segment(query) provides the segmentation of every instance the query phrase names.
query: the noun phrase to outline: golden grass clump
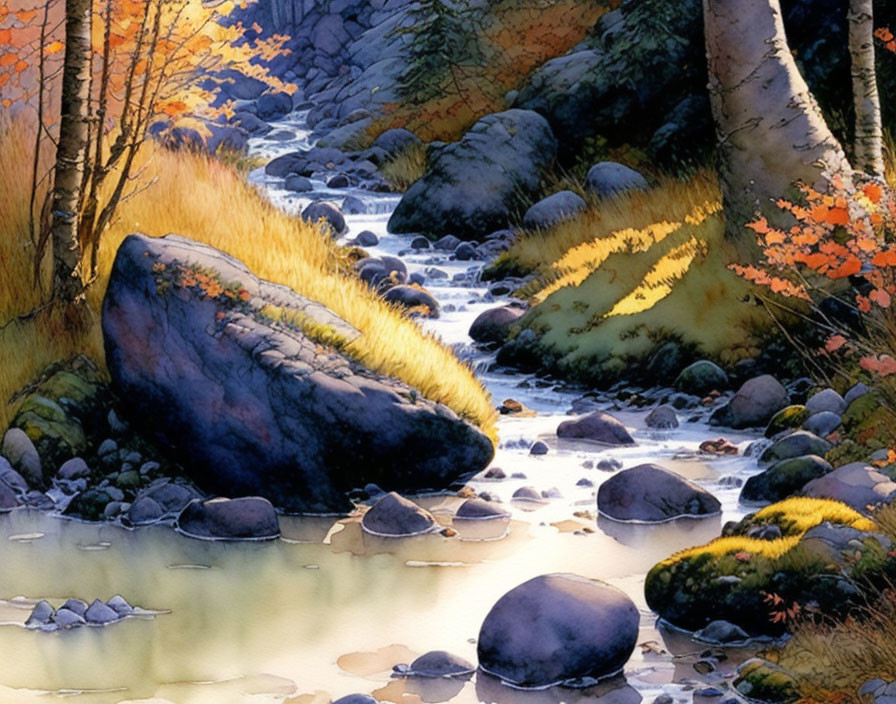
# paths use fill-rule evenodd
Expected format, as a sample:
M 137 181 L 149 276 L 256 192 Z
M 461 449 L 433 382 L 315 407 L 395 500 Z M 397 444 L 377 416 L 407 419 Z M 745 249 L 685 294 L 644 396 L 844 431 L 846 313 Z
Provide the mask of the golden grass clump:
M 424 176 L 428 166 L 428 162 L 426 145 L 420 141 L 410 144 L 381 166 L 380 171 L 389 184 L 396 190 L 400 192 L 406 191 L 411 185 Z
M 708 216 L 721 210 L 721 193 L 715 174 L 709 170 L 702 170 L 686 180 L 668 176 L 660 177 L 655 186 L 646 191 L 634 190 L 594 203 L 578 218 L 563 222 L 550 229 L 531 232 L 521 238 L 502 258 L 512 260 L 523 268 L 540 273 L 538 287 L 548 287 L 559 277 L 576 270 L 593 271 L 613 252 L 645 249 L 672 233 L 689 217 L 691 224 L 699 224 L 701 208 Z M 532 294 L 540 292 L 542 288 L 534 288 Z
M 833 500 L 808 497 L 792 497 L 763 508 L 754 515 L 757 521 L 769 521 L 779 525 L 786 523 L 786 532 L 791 535 L 802 535 L 810 529 L 824 522 L 828 522 L 845 525 L 864 531 L 874 531 L 878 529 L 875 522 L 862 515 L 847 505 Z
M 776 540 L 757 539 L 741 536 L 726 536 L 715 539 L 704 545 L 685 549 L 674 554 L 659 564 L 669 565 L 684 559 L 705 555 L 716 557 L 742 552 L 774 559 L 780 558 L 794 547 L 808 530 L 825 522 L 841 524 L 865 531 L 877 530 L 876 524 L 845 504 L 833 500 L 804 497 L 792 497 L 768 506 L 756 513 L 754 519 L 758 522 L 773 522 L 784 529 L 784 536 Z
M 426 334 L 399 309 L 384 302 L 361 281 L 341 270 L 339 248 L 317 228 L 277 210 L 234 169 L 203 155 L 169 151 L 149 142 L 139 156 L 142 190 L 121 206 L 116 220 L 105 234 L 99 251 L 99 278 L 88 290 L 88 318 L 75 325 L 56 310 L 5 326 L 0 334 L 0 427 L 7 425 L 15 408 L 8 400 L 50 363 L 82 352 L 104 363 L 99 314 L 108 276 L 119 244 L 129 233 L 140 232 L 155 237 L 174 232 L 216 247 L 241 260 L 260 277 L 286 285 L 333 310 L 363 334 L 345 346 L 346 352 L 376 372 L 399 378 L 430 400 L 441 402 L 494 436 L 494 411 L 489 396 L 470 370 L 433 336 Z M 0 221 L 4 230 L 0 243 L 0 314 L 5 322 L 38 306 L 43 298 L 32 283 L 32 248 L 26 222 L 31 159 L 29 130 L 23 119 L 0 124 L 0 160 L 5 166 L 0 177 Z M 42 281 L 49 282 L 48 256 Z

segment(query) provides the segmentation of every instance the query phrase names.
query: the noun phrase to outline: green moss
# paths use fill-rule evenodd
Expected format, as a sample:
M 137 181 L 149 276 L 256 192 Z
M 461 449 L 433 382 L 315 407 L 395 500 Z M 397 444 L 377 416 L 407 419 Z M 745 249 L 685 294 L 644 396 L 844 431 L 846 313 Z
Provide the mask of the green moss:
M 778 666 L 763 660 L 753 659 L 741 666 L 734 684 L 736 690 L 753 701 L 771 704 L 789 704 L 799 699 L 798 687 L 795 677 L 789 672 Z
M 42 376 L 30 394 L 24 398 L 10 426 L 22 429 L 33 442 L 41 458 L 46 480 L 53 476 L 61 464 L 72 457 L 84 454 L 93 440 L 91 433 L 101 433 L 105 427 L 105 415 L 109 400 L 109 394 L 96 367 L 88 359 L 79 357 L 61 364 L 53 365 Z
M 855 590 L 842 579 L 839 566 L 800 543 L 801 537 L 811 528 L 827 521 L 865 530 L 876 530 L 873 523 L 843 504 L 828 500 L 796 498 L 774 504 L 746 518 L 739 524 L 727 530 L 728 535 L 701 546 L 682 551 L 655 566 L 645 579 L 645 594 L 649 607 L 677 626 L 695 631 L 715 619 L 727 620 L 754 634 L 779 634 L 787 627 L 785 621 L 771 621 L 772 606 L 767 600 L 769 594 L 778 594 L 786 604 L 816 602 L 825 614 L 833 614 L 848 608 Z M 752 527 L 777 524 L 783 536 L 775 540 L 763 540 L 746 537 Z M 881 556 L 870 550 L 867 565 L 862 566 L 863 574 L 882 569 Z
M 801 427 L 804 422 L 808 419 L 809 415 L 804 405 L 792 405 L 783 409 L 774 415 L 767 426 L 764 437 L 771 438 L 784 431 Z
M 845 439 L 827 454 L 827 458 L 834 466 L 856 461 L 867 461 L 868 457 L 876 450 L 893 447 L 896 443 L 896 419 L 877 393 L 873 391 L 853 400 L 842 417 L 842 433 Z

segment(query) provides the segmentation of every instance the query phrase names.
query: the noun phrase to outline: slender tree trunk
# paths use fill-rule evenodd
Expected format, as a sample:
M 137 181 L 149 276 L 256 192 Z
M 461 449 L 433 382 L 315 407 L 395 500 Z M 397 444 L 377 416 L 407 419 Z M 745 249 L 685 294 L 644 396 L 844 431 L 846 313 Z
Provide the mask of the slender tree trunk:
M 79 241 L 79 209 L 89 132 L 89 104 L 92 0 L 66 0 L 65 49 L 62 83 L 61 119 L 54 175 L 51 238 L 54 266 L 54 293 L 65 301 L 74 301 L 83 291 L 81 272 L 81 253 Z
M 884 171 L 882 143 L 883 139 L 881 113 L 876 76 L 873 28 L 873 0 L 850 0 L 849 18 L 849 48 L 851 59 L 851 69 L 855 116 L 854 164 L 856 169 L 874 176 L 882 176 Z
M 797 180 L 821 187 L 822 171 L 847 172 L 850 168 L 841 146 L 830 132 L 808 87 L 798 70 L 786 41 L 779 0 L 703 0 L 710 97 L 719 143 L 719 165 L 729 237 L 741 240 L 745 234 L 743 224 L 753 219 L 758 211 L 766 210 L 770 202 L 788 194 Z

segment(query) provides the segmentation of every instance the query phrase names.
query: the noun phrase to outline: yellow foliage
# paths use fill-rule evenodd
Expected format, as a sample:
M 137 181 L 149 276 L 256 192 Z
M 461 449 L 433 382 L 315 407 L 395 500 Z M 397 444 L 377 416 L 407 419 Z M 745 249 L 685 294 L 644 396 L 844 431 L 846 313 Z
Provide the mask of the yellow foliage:
M 686 549 L 672 555 L 660 564 L 669 565 L 684 559 L 705 555 L 716 557 L 742 552 L 774 559 L 780 558 L 797 544 L 802 536 L 810 529 L 824 522 L 837 523 L 865 531 L 876 530 L 875 524 L 845 504 L 833 500 L 802 497 L 793 497 L 765 507 L 754 516 L 758 520 L 782 517 L 788 527 L 785 536 L 776 540 L 766 540 L 737 536 L 720 537 L 704 545 Z
M 495 412 L 489 397 L 472 372 L 435 338 L 425 333 L 399 309 L 387 304 L 357 278 L 344 273 L 339 263 L 342 251 L 317 229 L 276 209 L 233 169 L 203 155 L 169 151 L 149 143 L 139 157 L 144 188 L 121 206 L 117 219 L 104 236 L 99 254 L 99 274 L 88 293 L 89 314 L 78 327 L 55 310 L 0 328 L 0 426 L 7 424 L 15 407 L 6 401 L 50 363 L 82 352 L 103 363 L 103 352 L 98 313 L 115 254 L 121 241 L 133 231 L 158 237 L 173 232 L 201 241 L 235 256 L 261 277 L 290 286 L 298 292 L 329 307 L 363 334 L 345 346 L 346 352 L 375 371 L 402 379 L 430 400 L 440 401 L 492 434 Z M 0 274 L 0 323 L 37 307 L 43 298 L 32 283 L 27 211 L 31 139 L 22 121 L 0 125 L 0 161 L 6 166 L 0 174 Z M 50 257 L 45 258 L 42 282 L 48 285 Z
M 788 523 L 788 533 L 802 535 L 811 528 L 824 522 L 830 522 L 849 526 L 864 531 L 872 531 L 877 530 L 876 524 L 845 504 L 833 500 L 807 497 L 792 497 L 763 508 L 754 515 L 757 520 L 766 520 L 780 516 Z

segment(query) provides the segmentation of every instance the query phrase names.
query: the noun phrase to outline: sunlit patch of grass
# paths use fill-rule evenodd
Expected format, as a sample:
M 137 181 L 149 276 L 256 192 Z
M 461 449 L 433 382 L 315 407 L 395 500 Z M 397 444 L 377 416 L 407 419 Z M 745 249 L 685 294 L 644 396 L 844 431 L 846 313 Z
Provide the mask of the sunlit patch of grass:
M 684 180 L 668 176 L 659 177 L 655 186 L 645 191 L 633 191 L 595 202 L 579 217 L 561 223 L 551 229 L 525 234 L 503 257 L 541 275 L 537 289 L 530 290 L 528 295 L 534 295 L 552 284 L 557 276 L 570 270 L 594 270 L 611 253 L 629 247 L 636 250 L 658 241 L 685 223 L 696 225 L 721 209 L 721 194 L 715 174 L 708 170 L 701 170 L 691 178 Z
M 404 148 L 393 158 L 383 164 L 380 168 L 380 172 L 390 185 L 399 192 L 404 192 L 415 182 L 423 177 L 427 169 L 428 162 L 426 146 L 422 143 L 413 143 Z
M 54 309 L 8 325 L 0 333 L 0 426 L 6 426 L 15 407 L 7 401 L 51 362 L 83 352 L 102 364 L 104 360 L 98 313 L 117 248 L 128 233 L 141 232 L 154 237 L 175 232 L 220 249 L 243 261 L 253 272 L 266 279 L 287 285 L 303 295 L 327 306 L 363 334 L 345 345 L 346 352 L 373 370 L 403 380 L 428 399 L 441 402 L 493 435 L 494 410 L 487 393 L 471 371 L 434 337 L 425 333 L 400 310 L 387 304 L 347 270 L 341 250 L 322 231 L 276 209 L 235 170 L 209 157 L 185 152 L 172 152 L 148 143 L 136 168 L 145 187 L 121 207 L 116 221 L 105 234 L 99 253 L 99 276 L 88 292 L 88 310 L 78 326 Z M 0 176 L 0 221 L 4 230 L 0 242 L 0 323 L 37 307 L 44 298 L 31 281 L 32 262 L 27 223 L 28 185 L 30 181 L 30 136 L 26 124 L 20 120 L 0 125 L 0 160 L 5 165 Z M 45 258 L 41 280 L 45 288 L 49 281 L 49 257 Z
M 558 372 L 595 383 L 617 378 L 648 357 L 662 340 L 677 339 L 693 352 L 729 365 L 758 353 L 757 331 L 766 330 L 772 322 L 761 308 L 744 303 L 752 288 L 727 268 L 730 263 L 743 258 L 737 244 L 726 239 L 720 192 L 715 175 L 703 169 L 687 180 L 661 176 L 653 188 L 591 202 L 585 212 L 548 230 L 528 233 L 494 264 L 498 270 L 535 273 L 535 279 L 516 293 L 535 304 L 521 323 L 539 334 L 539 345 Z
M 605 316 L 632 315 L 649 309 L 671 293 L 674 285 L 687 271 L 698 254 L 705 254 L 706 245 L 692 237 L 685 243 L 676 247 L 658 260 L 651 270 L 647 273 L 638 287 L 616 303 Z
M 787 537 L 772 541 L 740 536 L 727 536 L 713 540 L 705 545 L 686 549 L 674 554 L 659 564 L 662 565 L 669 565 L 679 561 L 706 555 L 716 558 L 739 553 L 745 553 L 751 555 L 758 555 L 772 559 L 778 559 L 799 543 L 799 536 Z

